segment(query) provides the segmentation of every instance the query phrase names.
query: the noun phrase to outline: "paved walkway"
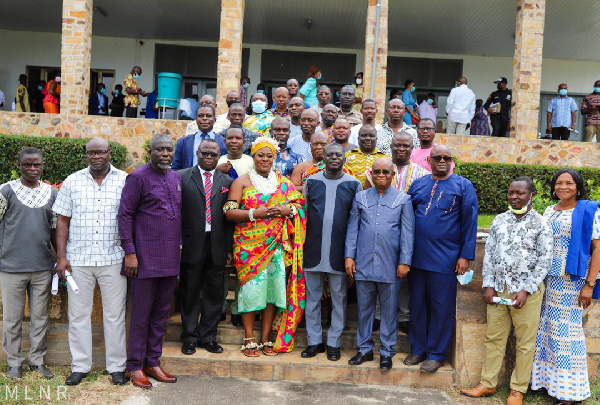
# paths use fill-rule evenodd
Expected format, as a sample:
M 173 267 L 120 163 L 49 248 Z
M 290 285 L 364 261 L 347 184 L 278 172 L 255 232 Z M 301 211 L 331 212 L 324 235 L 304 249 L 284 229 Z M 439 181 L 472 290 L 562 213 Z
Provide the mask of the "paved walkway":
M 174 384 L 154 383 L 154 389 L 147 391 L 140 390 L 139 395 L 131 397 L 122 402 L 123 405 L 157 405 L 168 404 L 172 405 L 196 403 L 205 404 L 318 404 L 326 403 L 363 404 L 454 404 L 451 398 L 443 391 L 432 389 L 421 389 L 399 386 L 379 386 L 349 385 L 322 383 L 301 384 L 280 381 L 270 382 L 254 381 L 243 379 L 230 379 L 183 376 Z

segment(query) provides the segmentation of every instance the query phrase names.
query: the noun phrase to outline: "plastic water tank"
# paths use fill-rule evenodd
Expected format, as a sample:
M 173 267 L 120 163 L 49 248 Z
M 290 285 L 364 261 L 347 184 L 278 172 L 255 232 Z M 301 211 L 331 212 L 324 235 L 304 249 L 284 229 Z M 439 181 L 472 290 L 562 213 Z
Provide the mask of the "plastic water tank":
M 157 75 L 158 85 L 158 103 L 159 107 L 166 105 L 167 107 L 177 109 L 178 107 L 178 102 L 180 98 L 180 94 L 182 81 L 182 76 L 178 74 L 174 73 L 162 72 Z

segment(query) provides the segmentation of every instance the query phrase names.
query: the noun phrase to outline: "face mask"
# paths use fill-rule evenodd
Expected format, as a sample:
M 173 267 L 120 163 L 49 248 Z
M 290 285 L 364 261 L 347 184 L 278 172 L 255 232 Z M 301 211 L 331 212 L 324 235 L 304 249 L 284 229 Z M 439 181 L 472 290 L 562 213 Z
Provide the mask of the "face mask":
M 456 89 L 459 85 L 458 82 L 455 82 L 454 88 L 455 87 Z
M 243 83 L 243 86 L 246 90 L 249 86 L 249 83 Z
M 568 91 L 566 90 L 568 89 L 560 89 L 559 91 L 559 95 L 562 96 L 566 96 Z
M 137 80 L 137 78 L 138 80 L 140 76 L 139 76 L 137 73 L 133 75 L 133 78 Z
M 499 90 L 503 90 L 502 89 L 501 83 L 498 83 L 497 85 L 497 89 Z
M 412 87 L 411 89 L 411 93 L 414 92 L 415 92 L 416 88 L 417 87 Z
M 529 204 L 531 203 L 531 198 L 528 203 L 523 207 L 520 209 L 514 209 L 509 203 L 508 208 L 511 212 L 512 212 L 517 215 L 522 215 L 526 213 L 528 209 Z
M 356 84 L 359 85 L 361 85 L 363 80 L 361 78 L 357 78 L 356 80 Z
M 337 92 L 336 93 L 336 97 L 338 97 L 339 99 L 340 95 L 339 91 Z
M 106 91 L 105 87 L 104 89 L 103 87 L 100 91 L 101 94 L 104 94 Z
M 322 79 L 322 74 L 321 74 L 317 77 L 317 81 L 318 80 Z
M 253 102 L 252 103 L 252 111 L 257 114 L 260 114 L 264 112 L 265 111 L 267 106 L 265 102 L 261 100 L 257 100 Z
M 257 93 L 261 94 L 265 94 L 265 91 L 263 90 L 257 90 Z
M 230 101 L 226 101 L 227 106 L 230 107 L 232 107 L 230 106 L 237 102 L 236 100 L 228 100 Z
M 42 86 L 41 86 L 39 86 L 37 87 L 40 92 L 43 88 Z
M 119 95 L 119 90 L 115 90 L 115 95 Z
M 594 87 L 594 93 L 600 93 L 600 87 Z
M 58 76 L 56 77 L 55 78 L 55 82 L 59 83 L 61 82 L 61 78 L 62 77 Z
M 429 99 L 428 98 L 427 103 L 430 105 L 432 105 L 434 101 L 435 100 Z

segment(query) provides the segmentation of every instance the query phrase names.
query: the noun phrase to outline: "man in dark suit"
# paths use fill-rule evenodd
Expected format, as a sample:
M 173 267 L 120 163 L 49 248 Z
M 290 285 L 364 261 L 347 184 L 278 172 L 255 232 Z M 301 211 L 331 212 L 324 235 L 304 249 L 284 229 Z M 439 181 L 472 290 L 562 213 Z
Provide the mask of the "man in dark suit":
M 105 94 L 106 90 L 104 83 L 98 83 L 96 87 L 96 93 L 90 95 L 89 102 L 88 115 L 107 115 L 108 109 L 108 98 Z
M 197 109 L 196 121 L 199 131 L 181 138 L 177 142 L 173 162 L 171 167 L 174 171 L 192 167 L 198 165 L 197 155 L 197 151 L 202 140 L 207 139 L 211 139 L 216 141 L 220 149 L 220 154 L 227 154 L 224 138 L 212 130 L 216 120 L 214 108 L 210 105 L 204 104 Z
M 233 180 L 228 176 L 215 169 L 220 155 L 220 148 L 215 140 L 207 139 L 202 141 L 197 151 L 198 165 L 179 171 L 182 181 L 182 248 L 180 272 L 180 304 L 183 330 L 181 334 L 182 346 L 182 353 L 189 355 L 195 353 L 195 347 L 201 347 L 212 353 L 220 353 L 224 350 L 216 341 L 217 325 L 221 314 L 225 265 L 233 263 L 232 251 L 233 239 L 233 224 L 226 221 L 223 212 L 223 206 L 227 201 L 228 192 Z M 201 320 L 198 324 L 198 316 L 201 312 Z

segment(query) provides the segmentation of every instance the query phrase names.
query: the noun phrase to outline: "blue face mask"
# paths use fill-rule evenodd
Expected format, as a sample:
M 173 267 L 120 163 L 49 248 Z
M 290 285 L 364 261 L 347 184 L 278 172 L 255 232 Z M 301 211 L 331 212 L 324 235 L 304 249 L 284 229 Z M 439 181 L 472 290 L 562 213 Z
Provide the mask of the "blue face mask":
M 265 91 L 260 89 L 256 91 L 258 92 L 257 93 L 261 94 L 265 94 Z
M 101 94 L 104 94 L 106 91 L 105 87 L 104 89 L 103 87 L 100 91 Z
M 337 92 L 336 93 L 336 97 L 338 97 L 339 99 L 340 95 L 339 91 Z
M 415 92 L 416 88 L 417 87 L 412 87 L 411 90 L 411 92 Z
M 433 99 L 427 99 L 427 103 L 430 105 L 432 105 L 434 101 Z
M 568 92 L 567 89 L 560 89 L 559 91 L 559 95 L 562 96 L 566 96 Z
M 115 95 L 119 95 L 119 90 L 115 90 Z
M 249 83 L 244 83 L 243 86 L 246 90 L 249 86 Z
M 140 76 L 139 76 L 137 73 L 133 75 L 133 78 L 137 80 L 137 78 L 138 80 Z
M 317 80 L 321 80 L 322 78 L 322 74 L 319 74 L 319 77 L 318 75 Z
M 600 93 L 600 87 L 594 87 L 594 93 Z
M 44 88 L 42 86 L 38 86 L 38 90 L 40 91 Z

